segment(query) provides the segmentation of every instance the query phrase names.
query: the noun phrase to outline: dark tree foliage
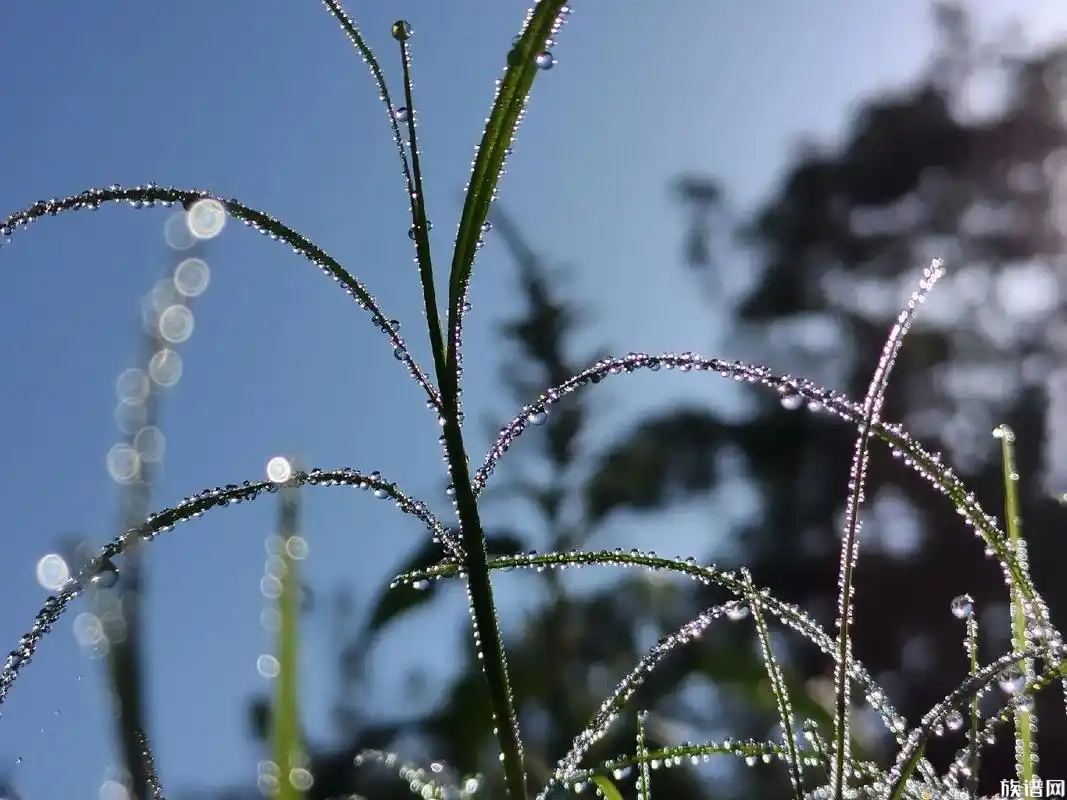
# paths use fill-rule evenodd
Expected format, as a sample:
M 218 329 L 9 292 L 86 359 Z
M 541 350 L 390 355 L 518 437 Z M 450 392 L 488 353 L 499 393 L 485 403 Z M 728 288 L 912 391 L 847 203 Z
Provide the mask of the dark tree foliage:
M 1057 532 L 1064 516 L 1047 483 L 1062 476 L 1062 466 L 1041 462 L 1042 452 L 1053 453 L 1048 426 L 1064 422 L 1048 416 L 1062 366 L 1064 262 L 1063 170 L 1067 144 L 1064 122 L 1067 48 L 1023 56 L 971 45 L 964 14 L 946 5 L 938 10 L 943 45 L 927 73 L 910 88 L 876 97 L 861 107 L 839 147 L 808 150 L 794 160 L 781 184 L 738 232 L 758 267 L 759 280 L 736 310 L 736 342 L 748 358 L 785 372 L 809 376 L 862 399 L 889 326 L 921 269 L 934 256 L 944 257 L 950 275 L 928 303 L 901 354 L 882 417 L 900 421 L 962 473 L 987 509 L 1002 518 L 1003 478 L 993 426 L 1007 422 L 1018 434 L 1023 513 L 1035 579 L 1056 614 L 1067 607 L 1067 592 L 1056 574 L 1067 553 Z M 587 498 L 599 511 L 648 506 L 650 498 L 713 488 L 715 455 L 726 445 L 739 449 L 761 497 L 759 516 L 737 533 L 757 580 L 779 597 L 817 611 L 823 625 L 832 626 L 841 524 L 853 430 L 817 413 L 784 410 L 767 392 L 751 391 L 749 418 L 739 423 L 693 408 L 649 420 L 612 451 L 604 465 L 613 503 L 599 489 Z M 1007 648 L 1006 592 L 999 570 L 945 499 L 879 448 L 873 458 L 857 580 L 855 653 L 891 690 L 891 696 L 909 720 L 915 720 L 959 682 L 966 670 L 961 624 L 947 611 L 952 596 L 969 591 L 991 629 L 983 626 L 985 661 Z M 1056 691 L 1039 697 L 1042 763 L 1053 770 L 1067 761 L 1067 727 Z M 1002 77 L 1005 95 L 995 113 L 967 114 L 962 77 Z M 1013 775 L 1010 730 L 983 761 L 983 791 L 996 793 L 1000 779 Z M 805 678 L 830 675 L 830 664 L 810 648 L 797 648 L 790 661 Z M 963 742 L 959 736 L 935 740 L 926 754 L 942 769 Z M 833 354 L 805 341 L 806 331 L 832 321 L 837 341 Z M 696 269 L 723 269 L 689 258 Z M 674 456 L 685 469 L 664 469 Z

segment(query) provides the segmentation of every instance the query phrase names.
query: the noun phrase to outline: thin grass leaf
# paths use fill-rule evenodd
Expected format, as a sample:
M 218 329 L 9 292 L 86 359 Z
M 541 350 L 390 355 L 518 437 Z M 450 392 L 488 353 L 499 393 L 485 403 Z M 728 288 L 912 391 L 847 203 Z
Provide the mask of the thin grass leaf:
M 490 570 L 524 568 L 539 570 L 572 566 L 598 565 L 670 571 L 707 585 L 712 584 L 722 587 L 743 599 L 747 588 L 733 571 L 698 564 L 692 559 L 672 559 L 637 551 L 624 552 L 618 549 L 614 551 L 605 551 L 534 554 L 492 559 L 487 563 Z M 771 595 L 762 596 L 761 607 L 831 658 L 836 656 L 835 640 L 825 632 L 815 620 L 795 606 L 779 601 Z M 867 697 L 888 731 L 902 747 L 905 743 L 906 722 L 886 699 L 884 691 L 859 662 L 853 662 L 850 675 Z M 398 576 L 394 582 L 415 582 L 456 576 L 458 570 L 453 564 L 440 564 L 430 569 Z M 930 763 L 923 761 L 920 766 L 925 779 L 935 780 L 936 775 Z M 811 740 L 806 729 L 805 737 Z
M 528 15 L 519 37 L 509 53 L 507 68 L 497 90 L 488 121 L 477 149 L 458 228 L 449 279 L 448 342 L 448 361 L 453 364 L 459 359 L 458 346 L 461 333 L 463 307 L 477 249 L 511 144 L 524 114 L 527 100 L 538 70 L 536 57 L 543 52 L 560 28 L 569 11 L 565 0 L 539 0 Z
M 688 352 L 655 355 L 631 353 L 622 358 L 605 358 L 546 391 L 533 403 L 526 405 L 514 419 L 503 427 L 475 475 L 473 486 L 476 494 L 480 493 L 502 457 L 522 434 L 555 404 L 574 391 L 601 383 L 606 377 L 633 373 L 640 369 L 676 369 L 682 372 L 713 372 L 721 376 L 768 388 L 784 396 L 797 398 L 810 409 L 831 414 L 861 429 L 865 427 L 886 443 L 908 468 L 916 472 L 950 500 L 972 530 L 987 545 L 991 556 L 998 561 L 1006 581 L 1021 588 L 1024 598 L 1032 606 L 1035 623 L 1046 632 L 1046 654 L 1053 659 L 1058 658 L 1051 644 L 1058 634 L 1050 619 L 1047 607 L 1035 588 L 1027 565 L 1017 559 L 995 518 L 983 510 L 973 495 L 950 467 L 942 463 L 940 457 L 929 453 L 897 424 L 876 420 L 871 423 L 864 422 L 863 408 L 842 394 L 825 389 L 809 381 L 786 375 L 780 377 L 765 367 L 704 357 Z
M 795 723 L 792 706 L 785 680 L 780 667 L 773 653 L 770 636 L 770 632 L 762 612 L 763 593 L 755 588 L 749 569 L 743 567 L 740 571 L 747 590 L 748 607 L 752 614 L 761 651 L 780 719 L 785 756 L 795 800 L 802 800 L 802 780 L 795 731 Z
M 1005 493 L 1005 525 L 1012 548 L 1017 556 L 1025 555 L 1025 543 L 1022 538 L 1022 522 L 1019 509 L 1018 490 L 1019 477 L 1014 450 L 1015 434 L 1007 425 L 999 425 L 992 434 L 1001 441 L 1003 478 Z M 1016 760 L 1016 776 L 1024 786 L 1033 786 L 1034 770 L 1037 759 L 1036 746 L 1037 720 L 1032 711 L 1016 704 L 1015 714 Z M 1027 636 L 1028 622 L 1021 594 L 1013 585 L 1010 590 L 1011 623 L 1013 648 L 1021 653 L 1029 644 Z M 1034 678 L 1034 665 L 1032 659 L 1025 659 L 1018 664 L 1026 682 L 1031 683 Z
M 637 714 L 636 757 L 639 762 L 639 770 L 637 782 L 637 791 L 639 800 L 651 800 L 651 794 L 650 777 L 651 773 L 645 734 L 645 724 L 648 711 L 641 711 Z
M 593 777 L 592 781 L 606 800 L 623 800 L 623 797 L 612 781 L 606 776 L 599 775 Z
M 43 604 L 28 632 L 21 637 L 18 648 L 8 654 L 0 671 L 0 706 L 3 702 L 26 664 L 32 659 L 41 640 L 51 630 L 62 615 L 92 581 L 102 575 L 110 577 L 115 570 L 112 560 L 130 548 L 155 539 L 160 533 L 171 530 L 176 524 L 195 518 L 210 510 L 257 499 L 263 493 L 274 493 L 284 486 L 316 485 L 357 487 L 374 493 L 375 497 L 392 498 L 399 510 L 420 519 L 443 546 L 447 547 L 453 544 L 451 537 L 422 501 L 412 499 L 376 472 L 369 475 L 347 468 L 329 470 L 314 469 L 309 472 L 294 472 L 285 482 L 265 481 L 245 481 L 243 485 L 231 484 L 224 488 L 207 489 L 186 498 L 177 506 L 165 509 L 150 516 L 140 525 L 129 529 L 101 548 L 96 555 Z
M 943 727 L 946 717 L 954 709 L 962 707 L 979 692 L 999 679 L 1010 668 L 1023 659 L 1041 655 L 1042 651 L 1037 648 L 1030 648 L 1025 651 L 1008 653 L 969 675 L 956 689 L 928 711 L 920 721 L 920 725 L 909 733 L 889 773 L 890 785 L 889 797 L 894 798 L 920 758 L 928 739 L 938 727 Z M 1050 679 L 1064 675 L 1067 671 L 1062 661 L 1058 659 L 1052 663 L 1046 663 L 1039 677 Z M 1024 690 L 1028 686 L 1018 685 L 1011 690 L 1012 694 Z
M 148 207 L 158 204 L 168 207 L 176 203 L 187 205 L 203 200 L 217 201 L 225 212 L 261 233 L 289 245 L 293 251 L 312 263 L 342 286 L 361 308 L 370 312 L 376 327 L 388 337 L 394 348 L 394 356 L 408 368 L 409 373 L 423 389 L 434 408 L 440 408 L 439 392 L 410 354 L 398 332 L 399 324 L 382 313 L 373 297 L 363 284 L 314 242 L 264 212 L 252 208 L 233 198 L 228 199 L 208 191 L 159 186 L 151 184 L 126 188 L 114 184 L 106 188 L 93 188 L 69 197 L 37 202 L 0 220 L 0 244 L 15 232 L 44 217 L 77 210 L 96 209 L 106 203 L 123 201 L 135 208 Z
M 391 132 L 400 157 L 407 195 L 410 197 L 414 191 L 411 171 L 399 126 L 397 110 L 391 98 L 384 75 L 372 51 L 366 43 L 356 23 L 345 10 L 341 3 L 336 0 L 323 0 L 324 5 L 337 20 L 345 33 L 360 54 L 369 69 L 379 91 L 379 99 L 384 105 L 387 112 Z M 394 24 L 394 37 L 407 26 L 407 22 L 399 21 Z
M 305 768 L 305 757 L 303 751 L 298 694 L 300 599 L 301 588 L 298 573 L 299 562 L 293 556 L 294 541 L 298 535 L 299 501 L 299 488 L 287 487 L 281 491 L 278 531 L 282 564 L 279 577 L 282 586 L 276 603 L 280 621 L 276 647 L 279 669 L 274 682 L 275 688 L 271 718 L 271 744 L 274 760 L 279 770 L 279 800 L 302 800 L 304 794 L 296 778 L 297 771 Z
M 898 783 L 891 791 L 888 800 L 901 800 L 904 794 L 908 781 L 913 773 L 918 762 L 922 757 L 925 750 L 925 743 L 917 748 L 912 758 L 905 764 L 901 774 L 901 778 Z
M 447 383 L 458 385 L 458 364 L 449 364 L 446 359 L 446 352 L 439 314 L 429 238 L 430 224 L 427 218 L 420 162 L 420 154 L 416 130 L 416 117 L 412 82 L 410 49 L 408 43 L 410 30 L 406 23 L 399 22 L 394 25 L 394 36 L 399 42 L 401 54 L 405 100 L 407 104 L 407 132 L 411 163 L 411 178 L 409 182 L 409 195 L 412 224 L 411 232 L 415 247 L 431 349 L 439 385 L 444 385 L 448 373 Z
M 945 272 L 940 259 L 935 259 L 924 271 L 918 288 L 912 295 L 891 331 L 883 349 L 863 403 L 861 420 L 849 477 L 849 493 L 845 508 L 844 535 L 841 548 L 838 604 L 838 656 L 835 662 L 834 684 L 835 688 L 834 745 L 831 781 L 834 798 L 842 797 L 847 783 L 846 766 L 849 759 L 850 738 L 848 721 L 851 699 L 851 683 L 847 677 L 852 659 L 851 629 L 853 612 L 852 602 L 854 573 L 859 555 L 860 512 L 865 496 L 871 425 L 879 419 L 890 376 L 902 343 L 912 323 L 915 311 Z
M 675 631 L 663 637 L 616 686 L 612 692 L 603 702 L 591 720 L 575 738 L 570 749 L 560 760 L 547 784 L 538 796 L 538 800 L 545 800 L 556 784 L 570 781 L 572 773 L 577 770 L 581 760 L 591 747 L 605 735 L 613 722 L 618 719 L 619 712 L 640 686 L 648 673 L 675 648 L 699 638 L 710 624 L 728 613 L 726 606 L 714 606 L 704 611 Z

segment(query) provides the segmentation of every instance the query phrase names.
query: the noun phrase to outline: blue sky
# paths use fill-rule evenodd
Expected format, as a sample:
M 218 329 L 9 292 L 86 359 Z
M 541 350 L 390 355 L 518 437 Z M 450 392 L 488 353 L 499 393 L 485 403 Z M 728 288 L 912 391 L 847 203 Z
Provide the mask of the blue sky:
M 767 190 L 799 133 L 833 136 L 857 97 L 915 74 L 932 42 L 924 0 L 729 3 L 704 0 L 579 2 L 556 47 L 557 67 L 540 76 L 499 197 L 538 249 L 570 267 L 569 291 L 594 312 L 587 339 L 616 351 L 697 349 L 718 356 L 719 325 L 687 281 L 679 259 L 684 217 L 668 195 L 669 180 L 684 169 L 720 176 L 743 208 Z M 147 182 L 213 189 L 271 213 L 316 241 L 368 284 L 388 314 L 402 320 L 409 345 L 428 367 L 400 170 L 376 91 L 358 56 L 321 4 L 204 0 L 149 4 L 115 0 L 90 4 L 19 3 L 6 10 L 0 105 L 0 213 L 93 186 Z M 164 507 L 201 488 L 261 477 L 271 455 L 292 451 L 310 466 L 377 469 L 441 508 L 444 498 L 435 422 L 381 337 L 341 291 L 286 249 L 231 223 L 209 249 L 212 282 L 195 307 L 196 330 L 181 350 L 185 374 L 165 400 L 166 463 L 152 506 Z M 114 440 L 115 378 L 137 358 L 136 308 L 169 259 L 161 235 L 168 212 L 113 208 L 40 222 L 0 251 L 6 297 L 0 306 L 0 360 L 3 365 L 0 533 L 0 640 L 15 645 L 45 596 L 33 567 L 66 533 L 83 532 L 99 544 L 114 536 L 119 495 L 104 466 Z M 273 525 L 275 504 L 262 502 L 209 515 L 160 538 L 150 549 L 147 648 L 152 729 L 159 768 L 168 787 L 253 782 L 258 755 L 245 733 L 245 701 L 263 685 L 254 664 L 269 642 L 259 625 L 265 536 Z M 524 17 L 523 0 L 399 1 L 351 6 L 397 92 L 398 62 L 388 26 L 399 16 L 412 21 L 417 106 L 437 260 L 443 264 L 459 215 L 458 197 L 509 43 Z M 99 665 L 88 661 L 70 631 L 77 606 L 48 638 L 3 707 L 0 722 L 0 776 L 9 772 L 26 799 L 95 796 L 112 757 Z M 344 584 L 365 602 L 422 534 L 415 524 L 359 493 L 314 488 L 307 497 L 308 579 L 322 596 Z M 513 269 L 492 237 L 476 268 L 466 335 L 466 418 L 511 414 L 510 402 L 495 384 L 501 356 L 494 325 L 513 310 Z M 424 662 L 438 680 L 451 669 L 461 608 L 454 602 L 397 630 L 374 657 L 375 710 L 404 709 L 404 673 L 383 664 Z M 724 395 L 713 378 L 606 385 L 597 398 L 598 437 L 608 436 L 649 407 Z M 310 731 L 326 739 L 334 690 L 334 650 L 324 602 L 304 633 L 305 703 Z M 689 552 L 706 550 L 703 505 L 670 519 L 674 546 L 664 546 L 665 522 L 621 520 L 609 543 Z M 1038 35 L 1066 27 L 1056 0 L 1017 4 Z M 524 606 L 520 581 L 500 581 L 507 619 Z M 1004 16 L 996 0 L 975 4 L 985 22 Z M 473 425 L 468 438 L 479 459 L 489 439 Z M 521 514 L 494 509 L 497 520 L 522 522 Z

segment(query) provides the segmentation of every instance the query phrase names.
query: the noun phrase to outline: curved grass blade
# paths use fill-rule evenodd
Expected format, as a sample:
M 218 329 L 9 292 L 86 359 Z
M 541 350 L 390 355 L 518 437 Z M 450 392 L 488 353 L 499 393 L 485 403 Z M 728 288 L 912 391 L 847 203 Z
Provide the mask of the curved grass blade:
M 851 628 L 853 615 L 854 574 L 859 554 L 860 513 L 865 494 L 872 423 L 879 420 L 890 375 L 903 341 L 913 321 L 915 311 L 945 272 L 941 259 L 934 259 L 924 271 L 918 289 L 914 292 L 892 328 L 883 349 L 863 403 L 862 416 L 849 475 L 849 491 L 844 514 L 844 534 L 841 548 L 838 604 L 838 657 L 835 662 L 835 709 L 831 784 L 834 797 L 842 797 L 847 782 L 846 765 L 849 760 L 850 736 L 848 718 L 851 696 L 851 682 L 846 678 L 852 658 Z
M 283 485 L 272 481 L 245 482 L 240 486 L 232 484 L 224 488 L 207 489 L 185 499 L 179 504 L 148 517 L 143 524 L 128 530 L 101 548 L 96 557 L 92 559 L 54 595 L 48 598 L 37 615 L 29 631 L 21 637 L 17 648 L 9 653 L 0 670 L 0 706 L 3 703 L 22 669 L 32 658 L 40 641 L 51 629 L 74 599 L 84 591 L 86 585 L 104 575 L 112 576 L 116 569 L 112 559 L 130 548 L 155 539 L 160 533 L 170 530 L 177 524 L 199 516 L 209 510 L 256 499 L 263 493 L 273 493 L 283 486 L 315 485 L 356 487 L 373 491 L 375 497 L 393 499 L 397 508 L 420 519 L 431 532 L 433 537 L 449 550 L 459 550 L 456 542 L 422 501 L 413 500 L 376 472 L 369 475 L 347 468 L 329 470 L 314 469 L 309 472 L 295 472 Z
M 746 587 L 734 572 L 698 564 L 692 560 L 672 559 L 637 551 L 625 552 L 619 549 L 613 551 L 574 552 L 524 555 L 491 559 L 487 566 L 492 570 L 510 570 L 516 568 L 542 569 L 594 565 L 661 570 L 676 573 L 706 585 L 712 584 L 722 587 L 742 599 L 746 595 Z M 835 640 L 810 616 L 795 606 L 778 600 L 771 595 L 761 596 L 761 609 L 773 615 L 832 659 L 836 657 Z M 885 692 L 859 662 L 853 662 L 850 676 L 861 688 L 889 731 L 900 745 L 904 744 L 903 732 L 907 727 L 906 722 L 885 699 Z M 395 583 L 406 583 L 457 576 L 458 568 L 453 564 L 439 564 L 432 568 L 403 575 L 395 579 Z M 922 771 L 927 779 L 934 779 L 935 774 L 928 762 L 922 762 Z
M 780 377 L 765 367 L 704 357 L 692 353 L 651 355 L 631 352 L 627 357 L 603 359 L 564 382 L 545 391 L 534 403 L 526 405 L 516 417 L 502 428 L 495 443 L 486 454 L 482 466 L 475 474 L 472 485 L 476 496 L 483 489 L 500 459 L 531 424 L 536 424 L 556 402 L 576 390 L 601 383 L 606 377 L 632 373 L 640 369 L 676 369 L 682 372 L 709 372 L 773 390 L 785 397 L 795 397 L 812 409 L 827 412 L 856 426 L 864 425 L 862 408 L 843 394 L 824 389 L 809 381 L 786 375 Z M 908 468 L 916 472 L 950 500 L 976 535 L 986 544 L 1000 564 L 1006 581 L 1021 587 L 1025 599 L 1033 605 L 1035 622 L 1048 632 L 1047 641 L 1052 641 L 1058 632 L 1051 623 L 1046 603 L 1036 591 L 1027 565 L 1016 558 L 996 520 L 984 510 L 952 469 L 927 451 L 898 425 L 878 420 L 869 425 L 870 430 L 892 448 Z M 1057 655 L 1047 646 L 1044 650 L 1054 659 Z
M 675 631 L 662 638 L 617 685 L 610 695 L 605 699 L 590 722 L 575 738 L 570 750 L 561 758 L 548 783 L 538 796 L 538 800 L 544 800 L 557 784 L 569 781 L 571 775 L 578 767 L 582 758 L 594 744 L 606 734 L 612 722 L 618 718 L 618 713 L 643 682 L 645 676 L 653 670 L 661 660 L 677 647 L 699 638 L 712 622 L 726 615 L 726 606 L 715 606 L 707 609 Z
M 508 57 L 508 65 L 501 81 L 475 157 L 458 228 L 449 279 L 448 342 L 448 362 L 455 365 L 459 355 L 457 347 L 461 331 L 463 309 L 476 252 L 510 147 L 525 110 L 527 100 L 538 69 L 536 60 L 559 30 L 569 11 L 566 0 L 539 0 L 527 15 L 523 28 Z
M 943 725 L 945 717 L 954 709 L 962 707 L 977 693 L 997 680 L 1005 671 L 1023 659 L 1032 659 L 1043 654 L 1038 648 L 1031 648 L 1025 651 L 1007 653 L 981 669 L 972 673 L 951 693 L 924 715 L 919 726 L 910 732 L 889 773 L 890 787 L 887 798 L 899 797 L 909 774 L 921 757 L 927 741 L 937 726 Z M 1064 675 L 1067 671 L 1061 659 L 1046 664 L 1039 677 L 1050 679 Z M 1028 687 L 1017 687 L 1021 690 Z
M 727 739 L 723 741 L 667 746 L 660 749 L 647 751 L 643 757 L 629 756 L 610 759 L 588 769 L 578 771 L 565 783 L 579 793 L 580 785 L 593 781 L 599 776 L 622 780 L 630 774 L 634 766 L 639 766 L 643 763 L 651 764 L 680 765 L 687 761 L 694 766 L 713 755 L 725 755 L 749 759 L 767 760 L 783 756 L 781 746 L 773 743 L 750 740 Z
M 376 301 L 363 284 L 316 244 L 266 213 L 247 206 L 233 198 L 224 198 L 209 191 L 158 186 L 154 184 L 124 188 L 114 184 L 106 188 L 94 188 L 66 198 L 41 201 L 0 220 L 0 244 L 16 231 L 45 216 L 54 216 L 69 211 L 98 208 L 104 203 L 124 201 L 137 208 L 160 204 L 166 207 L 178 203 L 189 205 L 200 200 L 211 200 L 220 204 L 222 210 L 263 234 L 287 244 L 298 254 L 317 266 L 345 289 L 361 308 L 370 312 L 375 324 L 389 339 L 394 347 L 394 356 L 407 367 L 411 375 L 423 389 L 435 408 L 440 408 L 439 392 L 411 356 L 398 332 L 399 323 L 386 317 L 379 309 Z
M 365 41 L 356 23 L 337 0 L 323 0 L 324 5 L 337 20 L 345 33 L 359 52 L 369 69 L 379 91 L 379 98 L 385 106 L 388 116 L 391 132 L 400 157 L 406 190 L 409 198 L 414 191 L 412 176 L 397 118 L 396 109 L 393 104 L 384 75 L 373 53 Z M 394 27 L 401 25 L 399 21 Z

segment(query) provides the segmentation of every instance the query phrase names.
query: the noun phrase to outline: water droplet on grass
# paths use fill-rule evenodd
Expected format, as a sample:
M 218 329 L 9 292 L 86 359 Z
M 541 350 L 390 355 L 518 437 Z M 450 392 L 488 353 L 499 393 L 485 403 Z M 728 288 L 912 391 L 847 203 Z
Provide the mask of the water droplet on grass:
M 1004 670 L 998 678 L 998 684 L 1003 691 L 1014 694 L 1022 689 L 1025 684 L 1025 680 L 1020 670 L 1016 667 L 1010 667 Z
M 394 119 L 398 122 L 407 122 L 410 117 L 409 110 L 405 107 L 397 107 L 393 113 Z
M 972 598 L 967 594 L 956 596 L 951 602 L 950 608 L 953 615 L 960 619 L 965 619 L 971 616 L 974 607 Z
M 805 403 L 804 397 L 799 394 L 791 393 L 782 395 L 780 402 L 783 408 L 790 410 L 796 410 L 802 407 Z
M 542 426 L 547 422 L 548 416 L 547 412 L 543 410 L 534 410 L 528 414 L 527 419 L 528 423 L 535 426 Z
M 402 42 L 408 40 L 412 34 L 412 29 L 409 23 L 405 20 L 398 20 L 391 26 L 391 33 L 394 39 Z
M 91 577 L 90 582 L 95 586 L 99 588 L 111 588 L 117 583 L 119 576 L 118 570 L 110 559 L 105 558 L 100 564 L 96 573 Z
M 550 52 L 544 51 L 536 55 L 534 61 L 537 68 L 543 71 L 550 70 L 555 65 L 556 61 Z
M 416 240 L 416 236 L 417 230 L 415 226 L 412 226 L 409 230 L 408 235 L 411 240 L 414 241 Z M 433 223 L 427 219 L 425 230 L 428 232 L 433 229 Z

